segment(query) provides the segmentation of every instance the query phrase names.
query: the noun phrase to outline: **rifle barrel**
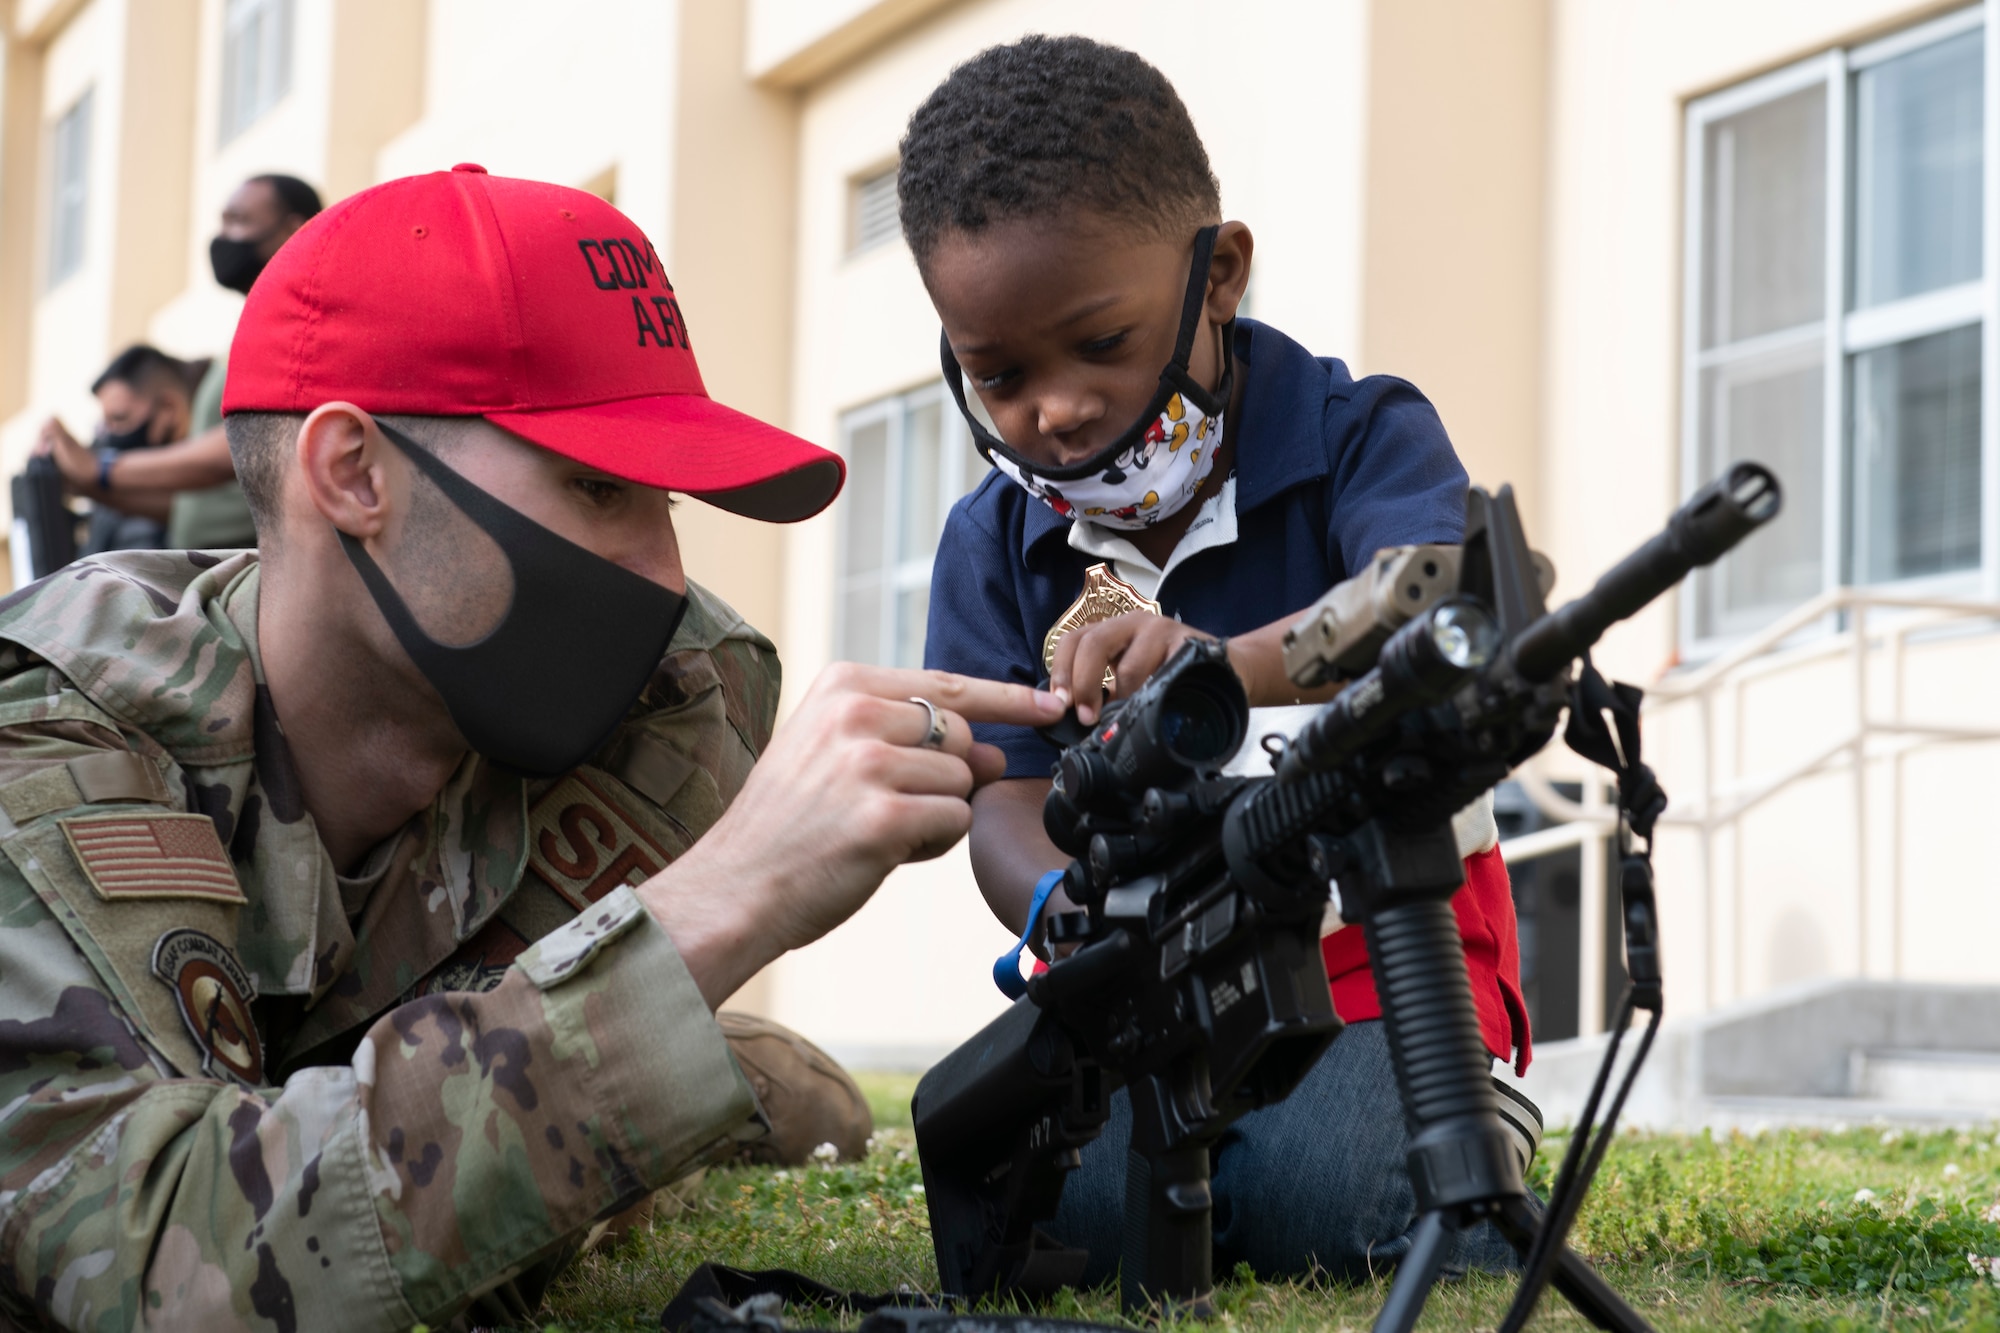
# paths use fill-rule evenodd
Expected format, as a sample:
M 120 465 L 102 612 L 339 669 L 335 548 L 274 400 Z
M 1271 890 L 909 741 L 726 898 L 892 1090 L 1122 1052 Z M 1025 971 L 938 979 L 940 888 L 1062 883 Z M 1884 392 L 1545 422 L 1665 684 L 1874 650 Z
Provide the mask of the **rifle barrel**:
M 1613 623 L 1625 619 L 1674 586 L 1696 567 L 1711 564 L 1778 513 L 1782 502 L 1781 488 L 1772 473 L 1757 463 L 1735 463 L 1726 474 L 1707 485 L 1676 512 L 1660 532 L 1603 575 L 1589 592 L 1529 625 L 1512 644 L 1513 667 L 1524 680 L 1538 684 L 1554 677 L 1565 665 L 1589 649 Z

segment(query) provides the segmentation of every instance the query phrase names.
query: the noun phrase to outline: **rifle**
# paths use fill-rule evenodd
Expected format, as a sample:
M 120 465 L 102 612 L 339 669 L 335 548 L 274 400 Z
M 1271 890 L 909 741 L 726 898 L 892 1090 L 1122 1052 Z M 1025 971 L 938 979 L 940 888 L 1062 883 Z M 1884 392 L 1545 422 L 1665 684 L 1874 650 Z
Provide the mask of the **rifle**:
M 13 512 L 13 557 L 16 587 L 46 576 L 76 560 L 78 554 L 77 531 L 79 517 L 67 507 L 62 477 L 52 457 L 31 455 L 23 471 L 10 480 Z
M 1501 1122 L 1450 900 L 1464 879 L 1450 818 L 1547 745 L 1567 707 L 1571 746 L 1618 771 L 1626 853 L 1620 872 L 1632 990 L 1619 1028 L 1641 1007 L 1653 1014 L 1638 1052 L 1642 1061 L 1662 1009 L 1649 858 L 1652 827 L 1666 800 L 1638 757 L 1637 690 L 1606 686 L 1586 657 L 1602 633 L 1722 555 L 1779 511 L 1780 487 L 1767 469 L 1744 462 L 1706 487 L 1582 597 L 1549 614 L 1543 600 L 1548 566 L 1528 549 L 1511 489 L 1470 491 L 1463 548 L 1403 548 L 1327 595 L 1287 636 L 1287 669 L 1301 682 L 1366 668 L 1287 743 L 1266 738 L 1277 762 L 1270 778 L 1222 775 L 1248 730 L 1248 701 L 1220 643 L 1193 641 L 1088 732 L 1070 723 L 1043 817 L 1052 841 L 1072 857 L 1061 882 L 1078 909 L 1048 922 L 1048 945 L 1074 950 L 1028 982 L 1025 997 L 937 1064 L 920 1082 L 912 1106 L 941 1283 L 947 1295 L 1046 1294 L 1078 1280 L 1087 1257 L 1038 1229 L 1057 1212 L 1065 1177 L 1104 1125 L 1113 1091 L 1128 1088 L 1133 1116 L 1121 1277 L 1123 1310 L 1207 1311 L 1212 1290 L 1209 1149 L 1237 1117 L 1287 1097 L 1340 1032 L 1319 947 L 1320 924 L 1335 889 L 1342 919 L 1363 925 L 1411 1140 L 1407 1158 L 1420 1220 L 1377 1330 L 1411 1328 L 1457 1230 L 1491 1219 L 1528 1261 L 1513 1328 L 1549 1280 L 1600 1327 L 1645 1331 L 1648 1325 L 1561 1242 L 1603 1146 L 1584 1148 L 1616 1047 L 1608 1056 L 1543 1220 L 1528 1199 L 1514 1142 Z M 1610 1107 L 1607 1136 L 1637 1063 Z

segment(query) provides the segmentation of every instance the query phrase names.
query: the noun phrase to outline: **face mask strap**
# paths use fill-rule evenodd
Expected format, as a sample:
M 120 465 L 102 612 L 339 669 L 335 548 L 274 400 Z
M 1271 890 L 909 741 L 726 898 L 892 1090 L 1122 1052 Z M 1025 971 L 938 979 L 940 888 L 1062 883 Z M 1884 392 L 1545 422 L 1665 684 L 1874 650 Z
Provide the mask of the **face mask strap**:
M 344 551 L 367 587 L 394 634 L 415 661 L 426 651 L 451 651 L 451 646 L 437 643 L 420 627 L 407 604 L 360 540 L 342 530 L 335 529 Z M 461 508 L 467 508 L 467 502 L 494 504 L 493 498 L 449 469 L 409 437 L 378 419 L 375 424 L 392 443 Z M 514 573 L 508 611 L 518 590 L 518 573 Z M 513 560 L 507 556 L 511 572 Z
M 1205 304 L 1206 290 L 1219 228 L 1214 224 L 1202 228 L 1197 235 L 1173 358 L 1171 366 L 1184 371 L 1190 363 L 1194 339 Z
M 412 438 L 378 418 L 375 425 L 462 513 L 498 544 L 510 570 L 513 587 L 508 608 L 501 618 L 503 623 L 522 587 L 522 573 L 502 534 L 517 525 L 525 525 L 541 539 L 564 547 L 574 554 L 603 565 L 635 592 L 659 587 L 652 582 L 601 557 L 502 502 L 448 466 Z M 428 639 L 362 543 L 345 532 L 338 532 L 342 545 L 386 613 L 395 608 L 389 618 L 400 639 L 406 631 Z
M 1171 363 L 1161 373 L 1160 386 L 1139 429 L 1151 424 L 1171 395 L 1178 392 L 1192 399 L 1208 416 L 1218 415 L 1227 404 L 1231 392 L 1233 321 L 1224 329 L 1223 376 L 1214 392 L 1196 383 L 1188 370 L 1194 341 L 1205 305 L 1206 292 L 1219 225 L 1209 225 L 1198 230 Z M 1106 461 L 1131 445 L 1127 438 L 1115 440 L 1091 458 L 1063 468 L 1042 467 L 1022 457 L 991 431 L 970 410 L 963 381 L 964 374 L 951 349 L 947 332 L 940 328 L 940 361 L 945 383 L 970 431 L 976 450 L 991 464 L 997 456 L 1025 476 L 1064 482 L 1091 475 L 1102 469 Z
M 970 410 L 963 382 L 963 371 L 951 348 L 948 335 L 941 327 L 939 340 L 941 367 L 946 385 L 970 431 L 975 447 L 984 459 L 992 464 L 995 453 L 1018 466 L 1026 466 L 1005 443 L 986 427 Z
M 1233 346 L 1235 323 L 1233 319 L 1222 327 L 1222 374 L 1214 390 L 1197 383 L 1190 371 L 1193 339 L 1199 328 L 1219 226 L 1211 225 L 1202 228 L 1197 237 L 1174 358 L 1162 375 L 1162 382 L 1190 399 L 1208 415 L 1217 416 L 1227 407 L 1233 387 Z
M 377 418 L 375 423 L 385 437 L 462 511 L 484 530 L 490 531 L 495 523 L 504 526 L 511 521 L 533 521 L 506 505 L 443 463 L 435 454 L 401 431 Z M 560 535 L 543 528 L 550 537 L 566 542 Z

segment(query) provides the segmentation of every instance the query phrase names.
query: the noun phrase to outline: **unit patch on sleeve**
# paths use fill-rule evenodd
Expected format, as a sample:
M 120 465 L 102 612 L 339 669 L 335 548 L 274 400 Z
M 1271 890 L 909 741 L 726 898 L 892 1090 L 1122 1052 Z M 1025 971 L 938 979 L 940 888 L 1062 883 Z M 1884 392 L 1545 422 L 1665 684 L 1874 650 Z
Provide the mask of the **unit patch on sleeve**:
M 500 984 L 513 960 L 529 946 L 529 942 L 506 922 L 496 917 L 491 920 L 407 994 L 404 1000 L 450 992 L 487 992 Z
M 61 820 L 60 824 L 93 889 L 103 900 L 178 898 L 194 898 L 238 906 L 247 902 L 211 819 L 202 814 L 177 814 L 101 815 Z
M 530 814 L 530 867 L 578 911 L 622 885 L 637 885 L 666 867 L 674 858 L 622 811 L 621 806 L 588 776 L 572 773 L 543 796 Z
M 250 1088 L 261 1086 L 264 1072 L 261 1040 L 249 1008 L 256 995 L 254 983 L 228 948 L 204 932 L 184 928 L 167 931 L 155 944 L 151 967 L 153 974 L 174 992 L 181 1017 L 202 1055 L 202 1070 L 212 1076 L 227 1076 Z

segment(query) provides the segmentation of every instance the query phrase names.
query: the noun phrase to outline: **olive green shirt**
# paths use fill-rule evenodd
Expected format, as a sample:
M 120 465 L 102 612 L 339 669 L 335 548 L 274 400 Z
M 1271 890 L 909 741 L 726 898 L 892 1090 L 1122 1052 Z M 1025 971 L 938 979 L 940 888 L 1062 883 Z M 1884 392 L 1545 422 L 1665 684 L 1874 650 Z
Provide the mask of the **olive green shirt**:
M 252 515 L 240 483 L 233 479 L 215 487 L 179 492 L 172 498 L 166 540 L 169 549 L 223 550 L 251 548 L 257 544 Z M 192 404 L 190 439 L 221 425 L 227 354 L 213 358 L 196 391 Z

